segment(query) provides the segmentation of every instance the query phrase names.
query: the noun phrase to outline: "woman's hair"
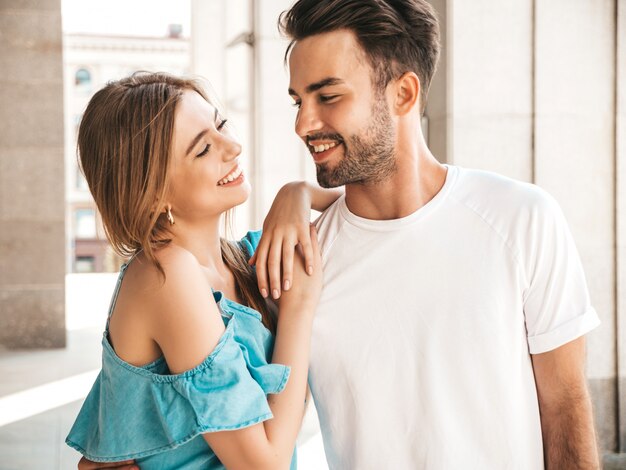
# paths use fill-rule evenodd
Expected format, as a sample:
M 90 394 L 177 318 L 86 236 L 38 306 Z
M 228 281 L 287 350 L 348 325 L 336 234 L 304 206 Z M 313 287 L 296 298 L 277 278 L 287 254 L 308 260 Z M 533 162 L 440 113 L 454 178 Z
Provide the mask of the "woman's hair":
M 128 257 L 142 250 L 163 276 L 164 272 L 155 255 L 155 250 L 171 241 L 168 228 L 169 223 L 164 215 L 169 176 L 176 107 L 185 91 L 194 91 L 210 102 L 205 92 L 197 81 L 160 73 L 141 72 L 120 80 L 109 83 L 92 97 L 82 118 L 78 134 L 78 151 L 82 170 L 101 216 L 106 235 L 114 250 L 123 257 Z M 255 275 L 239 245 L 221 239 L 222 258 L 233 274 L 241 300 L 260 312 L 267 327 L 275 332 L 275 319 L 257 289 Z
M 420 92 L 422 112 L 425 106 L 429 87 L 436 68 L 440 51 L 438 20 L 434 8 L 425 0 L 299 0 L 288 10 L 283 12 L 279 18 L 279 30 L 291 40 L 285 55 L 285 61 L 295 42 L 317 34 L 344 29 L 353 31 L 373 70 L 372 78 L 378 92 L 382 91 L 392 79 L 396 79 L 409 70 L 416 73 L 420 80 L 421 87 Z

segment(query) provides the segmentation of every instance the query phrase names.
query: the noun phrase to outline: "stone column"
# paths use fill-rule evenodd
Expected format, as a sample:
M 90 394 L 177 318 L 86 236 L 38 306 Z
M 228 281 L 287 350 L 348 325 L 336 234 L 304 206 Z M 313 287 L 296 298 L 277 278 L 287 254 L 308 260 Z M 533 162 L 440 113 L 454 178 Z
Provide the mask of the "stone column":
M 437 11 L 440 25 L 440 34 L 441 52 L 437 69 L 432 79 L 428 95 L 428 100 L 425 115 L 428 125 L 425 134 L 427 144 L 435 157 L 442 163 L 447 163 L 452 153 L 451 143 L 452 139 L 452 127 L 449 122 L 451 116 L 450 111 L 451 97 L 448 89 L 451 84 L 451 70 L 448 66 L 448 55 L 450 51 L 447 41 L 448 32 L 447 27 L 447 0 L 431 0 L 430 2 Z
M 449 135 L 448 161 L 456 165 L 491 170 L 523 181 L 532 181 L 533 168 L 532 163 L 532 96 L 533 92 L 532 71 L 532 0 L 523 0 L 512 2 L 496 2 L 491 0 L 457 1 L 448 0 L 445 22 L 447 29 L 446 67 L 448 71 L 447 99 Z
M 570 2 L 566 0 L 536 0 L 535 28 L 536 32 L 535 67 L 536 94 L 535 101 L 536 124 L 535 129 L 535 182 L 551 193 L 559 202 L 567 218 L 581 255 L 593 303 L 603 324 L 587 336 L 588 352 L 587 373 L 594 402 L 597 427 L 602 448 L 607 451 L 617 451 L 617 428 L 615 288 L 615 192 L 614 159 L 615 105 L 614 101 L 615 79 L 614 29 L 615 2 L 611 0 Z
M 0 0 L 0 123 L 0 249 L 0 346 L 11 348 L 61 347 L 65 345 L 64 284 L 65 274 L 64 176 L 63 85 L 61 9 L 60 0 Z
M 616 209 L 617 247 L 617 328 L 618 394 L 619 424 L 618 429 L 619 437 L 618 441 L 619 451 L 626 455 L 626 2 L 617 0 L 616 51 L 616 73 L 615 77 L 616 91 L 616 124 L 615 128 L 616 148 L 616 186 L 617 205 Z
M 288 67 L 284 65 L 283 58 L 289 41 L 279 35 L 277 24 L 280 13 L 291 6 L 293 0 L 256 0 L 256 7 L 258 12 L 256 28 L 255 95 L 255 117 L 257 176 L 257 183 L 263 185 L 257 194 L 258 200 L 255 224 L 260 224 L 267 213 L 276 194 L 282 185 L 295 179 L 307 179 L 315 182 L 315 170 L 313 162 L 304 145 L 297 136 L 294 130 L 295 117 L 298 111 L 291 106 L 293 100 L 288 96 L 289 80 Z

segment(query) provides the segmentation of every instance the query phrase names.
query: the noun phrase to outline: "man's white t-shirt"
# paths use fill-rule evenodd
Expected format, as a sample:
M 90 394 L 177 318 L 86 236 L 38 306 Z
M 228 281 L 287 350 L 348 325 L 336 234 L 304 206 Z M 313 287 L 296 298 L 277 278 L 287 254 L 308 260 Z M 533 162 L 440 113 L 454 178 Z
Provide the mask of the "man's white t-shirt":
M 381 221 L 363 219 L 349 212 L 343 196 L 316 221 L 324 262 L 324 288 L 313 326 L 310 383 L 320 419 L 326 454 L 331 469 L 498 469 L 543 469 L 543 453 L 538 403 L 530 354 L 547 352 L 582 335 L 600 323 L 591 306 L 582 267 L 568 227 L 556 202 L 540 188 L 490 173 L 448 166 L 446 181 L 439 193 L 418 211 L 402 219 Z

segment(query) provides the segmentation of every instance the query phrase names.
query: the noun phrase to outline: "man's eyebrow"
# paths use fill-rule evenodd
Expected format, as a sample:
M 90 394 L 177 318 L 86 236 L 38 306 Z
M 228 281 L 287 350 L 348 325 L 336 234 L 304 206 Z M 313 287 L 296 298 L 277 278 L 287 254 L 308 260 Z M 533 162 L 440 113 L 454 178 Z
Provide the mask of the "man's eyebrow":
M 306 87 L 305 90 L 307 93 L 311 93 L 327 86 L 331 86 L 341 84 L 345 82 L 342 79 L 334 77 L 329 77 L 316 82 L 311 84 Z M 288 93 L 293 96 L 297 96 L 297 94 L 292 88 L 288 88 Z
M 207 133 L 209 129 L 205 129 L 198 134 L 196 136 L 192 141 L 185 154 L 185 156 L 187 156 L 203 136 Z M 216 106 L 214 116 L 214 121 L 216 120 L 219 113 L 219 112 Z

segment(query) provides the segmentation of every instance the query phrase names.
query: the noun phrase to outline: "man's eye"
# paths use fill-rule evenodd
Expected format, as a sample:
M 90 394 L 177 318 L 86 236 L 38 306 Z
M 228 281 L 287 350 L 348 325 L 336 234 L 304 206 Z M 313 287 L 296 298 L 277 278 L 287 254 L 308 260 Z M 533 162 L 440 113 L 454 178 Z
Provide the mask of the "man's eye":
M 203 151 L 198 154 L 197 153 L 197 157 L 201 157 L 207 154 L 210 148 L 210 146 L 211 145 L 207 144 L 204 149 Z
M 320 97 L 320 101 L 323 102 L 329 102 L 333 100 L 339 96 L 340 95 L 321 95 Z
M 300 101 L 296 101 L 292 103 L 292 106 L 298 108 L 302 107 L 301 106 L 301 102 Z

